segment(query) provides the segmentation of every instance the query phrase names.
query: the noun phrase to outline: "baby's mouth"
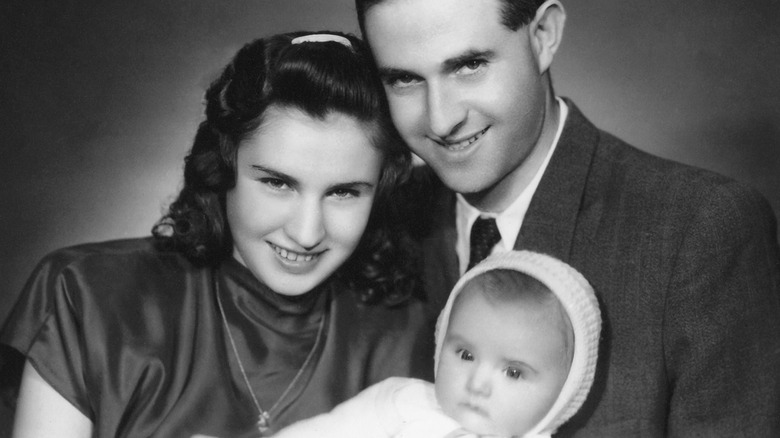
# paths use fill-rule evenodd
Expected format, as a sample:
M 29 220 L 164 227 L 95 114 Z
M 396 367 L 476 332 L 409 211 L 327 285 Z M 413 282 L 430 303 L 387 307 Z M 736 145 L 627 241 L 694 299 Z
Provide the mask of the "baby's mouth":
M 460 404 L 462 405 L 461 406 L 468 410 L 483 416 L 487 417 L 488 415 L 487 411 L 480 406 L 480 405 L 469 402 L 464 402 Z

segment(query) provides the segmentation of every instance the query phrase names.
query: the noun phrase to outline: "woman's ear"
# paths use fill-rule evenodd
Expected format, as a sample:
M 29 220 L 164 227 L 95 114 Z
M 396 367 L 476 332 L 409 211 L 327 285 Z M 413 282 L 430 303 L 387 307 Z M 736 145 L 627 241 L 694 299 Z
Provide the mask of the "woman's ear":
M 527 26 L 532 46 L 536 56 L 540 74 L 545 73 L 549 69 L 558 48 L 562 39 L 566 18 L 566 14 L 563 6 L 559 0 L 548 0 L 539 7 L 533 20 Z

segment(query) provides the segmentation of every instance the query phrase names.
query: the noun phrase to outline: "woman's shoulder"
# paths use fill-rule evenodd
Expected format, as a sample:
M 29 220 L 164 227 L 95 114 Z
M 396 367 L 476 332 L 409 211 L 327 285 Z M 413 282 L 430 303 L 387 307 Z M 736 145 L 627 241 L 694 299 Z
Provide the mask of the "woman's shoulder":
M 137 238 L 81 244 L 59 249 L 45 256 L 31 274 L 20 297 L 20 301 L 35 302 L 37 307 L 48 308 L 54 303 L 62 300 L 77 311 L 87 307 L 95 307 L 105 311 L 116 308 L 117 312 L 135 306 L 143 307 L 156 297 L 168 302 L 176 301 L 176 297 L 181 296 L 194 284 L 205 283 L 191 280 L 200 276 L 205 280 L 208 276 L 207 270 L 193 265 L 183 256 L 175 252 L 160 251 L 155 246 L 152 238 Z
M 177 253 L 161 251 L 156 248 L 152 237 L 131 238 L 83 243 L 61 248 L 51 252 L 44 257 L 42 262 L 63 265 L 77 264 L 94 258 L 115 259 L 134 259 L 175 257 Z
M 14 306 L 2 330 L 2 340 L 23 352 L 27 352 L 43 325 L 54 319 L 58 327 L 88 327 L 91 332 L 98 332 L 108 328 L 120 330 L 127 324 L 137 324 L 140 315 L 163 321 L 180 312 L 196 288 L 206 290 L 209 284 L 206 270 L 191 265 L 185 258 L 174 253 L 161 252 L 155 249 L 153 239 L 139 238 L 82 244 L 56 250 L 44 257 L 29 277 Z
M 178 252 L 161 250 L 156 247 L 152 237 L 136 238 L 85 243 L 58 249 L 50 253 L 43 258 L 36 268 L 33 275 L 59 276 L 65 273 L 77 273 L 82 280 L 88 280 L 97 277 L 112 277 L 116 280 L 131 278 L 144 277 L 148 279 L 152 276 L 161 274 L 170 275 L 178 272 L 183 273 L 200 270 Z

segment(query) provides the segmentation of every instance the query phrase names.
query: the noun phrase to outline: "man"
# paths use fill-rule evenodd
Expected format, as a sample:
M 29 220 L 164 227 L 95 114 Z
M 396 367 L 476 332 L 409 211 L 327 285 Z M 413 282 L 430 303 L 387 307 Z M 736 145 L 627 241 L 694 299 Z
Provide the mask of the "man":
M 573 265 L 592 283 L 600 301 L 605 322 L 595 384 L 582 410 L 558 432 L 562 436 L 780 436 L 780 258 L 772 211 L 757 193 L 718 175 L 653 157 L 594 127 L 571 101 L 554 96 L 549 69 L 561 41 L 566 15 L 559 0 L 356 0 L 359 21 L 384 83 L 395 124 L 409 147 L 429 165 L 422 170 L 433 197 L 424 205 L 430 226 L 424 237 L 425 287 L 435 316 L 459 275 L 487 252 L 524 248 L 551 254 Z

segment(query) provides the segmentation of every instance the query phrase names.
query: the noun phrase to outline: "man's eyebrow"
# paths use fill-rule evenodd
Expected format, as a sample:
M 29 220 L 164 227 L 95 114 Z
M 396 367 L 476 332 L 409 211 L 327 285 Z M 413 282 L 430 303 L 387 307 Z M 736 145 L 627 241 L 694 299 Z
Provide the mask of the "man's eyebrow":
M 495 57 L 495 52 L 492 50 L 481 50 L 471 49 L 455 57 L 445 60 L 442 64 L 442 71 L 449 72 L 456 70 L 469 61 L 477 59 L 484 59 L 489 60 Z

